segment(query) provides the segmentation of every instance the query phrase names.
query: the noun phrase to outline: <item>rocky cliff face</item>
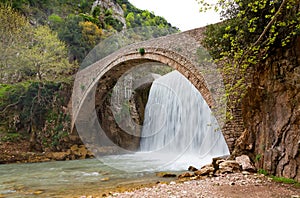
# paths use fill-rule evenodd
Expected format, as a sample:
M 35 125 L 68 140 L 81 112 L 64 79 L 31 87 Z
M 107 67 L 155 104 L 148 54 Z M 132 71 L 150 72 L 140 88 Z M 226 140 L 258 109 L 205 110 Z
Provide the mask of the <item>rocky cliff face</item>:
M 126 21 L 124 17 L 124 12 L 121 6 L 114 1 L 112 0 L 97 0 L 95 1 L 94 2 L 92 8 L 93 11 L 96 6 L 98 6 L 106 10 L 109 9 L 111 9 L 113 13 L 113 17 L 120 21 L 124 26 L 122 27 L 125 28 L 126 28 Z
M 242 112 L 246 130 L 238 141 L 237 147 L 240 151 L 248 153 L 256 163 L 256 167 L 262 169 L 266 170 L 271 174 L 279 176 L 292 178 L 300 182 L 300 39 L 299 37 L 291 47 L 283 49 L 279 49 L 275 52 L 263 63 L 256 67 L 252 78 L 253 84 L 243 101 L 242 108 Z

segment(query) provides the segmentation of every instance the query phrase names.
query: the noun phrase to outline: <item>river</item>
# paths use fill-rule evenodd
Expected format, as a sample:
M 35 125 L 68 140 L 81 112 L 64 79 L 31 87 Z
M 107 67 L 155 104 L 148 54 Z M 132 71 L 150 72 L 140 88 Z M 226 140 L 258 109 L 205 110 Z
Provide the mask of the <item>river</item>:
M 40 197 L 79 197 L 82 195 L 96 195 L 100 196 L 105 192 L 121 187 L 125 187 L 125 188 L 136 185 L 154 183 L 160 181 L 170 181 L 170 179 L 162 178 L 157 177 L 154 172 L 142 171 L 144 172 L 129 172 L 119 170 L 107 165 L 96 159 L 89 159 L 85 160 L 65 161 L 24 164 L 10 164 L 0 165 L 0 197 L 23 197 Z M 128 164 L 121 160 L 118 160 L 120 167 L 123 163 L 126 167 Z

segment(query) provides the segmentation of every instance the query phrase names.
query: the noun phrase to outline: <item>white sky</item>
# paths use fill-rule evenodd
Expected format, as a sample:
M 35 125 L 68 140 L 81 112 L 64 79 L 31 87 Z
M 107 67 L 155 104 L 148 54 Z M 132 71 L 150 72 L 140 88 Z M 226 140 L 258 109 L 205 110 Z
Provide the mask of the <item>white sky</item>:
M 205 26 L 209 24 L 215 23 L 220 21 L 219 18 L 220 18 L 218 14 L 212 11 L 205 13 L 199 13 L 200 5 L 194 0 L 129 0 L 130 4 L 131 3 L 139 9 L 153 11 L 155 15 L 162 16 L 170 23 L 174 26 L 178 27 L 182 31 L 193 29 L 199 27 Z

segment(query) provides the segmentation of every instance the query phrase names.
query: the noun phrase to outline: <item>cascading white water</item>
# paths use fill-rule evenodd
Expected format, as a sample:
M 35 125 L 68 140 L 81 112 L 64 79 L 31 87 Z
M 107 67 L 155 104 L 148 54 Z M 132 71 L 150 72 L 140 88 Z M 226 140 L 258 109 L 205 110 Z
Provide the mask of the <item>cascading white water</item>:
M 146 152 L 155 158 L 163 157 L 165 161 L 169 161 L 172 168 L 180 167 L 187 168 L 186 165 L 194 165 L 198 167 L 207 163 L 211 162 L 211 158 L 225 155 L 229 155 L 229 151 L 216 119 L 213 115 L 209 107 L 197 89 L 181 74 L 177 71 L 173 71 L 161 77 L 153 82 L 146 107 L 145 116 L 140 146 L 141 152 Z

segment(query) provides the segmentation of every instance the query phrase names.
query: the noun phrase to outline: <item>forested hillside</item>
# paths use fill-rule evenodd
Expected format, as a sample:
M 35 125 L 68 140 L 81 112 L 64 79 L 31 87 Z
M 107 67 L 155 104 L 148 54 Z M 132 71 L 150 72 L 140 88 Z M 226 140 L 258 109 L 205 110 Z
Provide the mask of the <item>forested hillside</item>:
M 66 142 L 70 142 L 70 132 L 69 128 L 70 118 L 67 108 L 71 95 L 73 76 L 84 58 L 97 44 L 111 35 L 124 29 L 142 26 L 156 26 L 160 28 L 173 28 L 175 33 L 178 29 L 171 26 L 164 18 L 156 16 L 148 11 L 140 10 L 132 5 L 126 0 L 105 0 L 101 1 L 83 0 L 4 0 L 0 5 L 0 56 L 0 142 L 17 142 L 23 140 L 30 140 L 30 149 L 42 151 L 46 149 L 59 150 L 69 146 Z

